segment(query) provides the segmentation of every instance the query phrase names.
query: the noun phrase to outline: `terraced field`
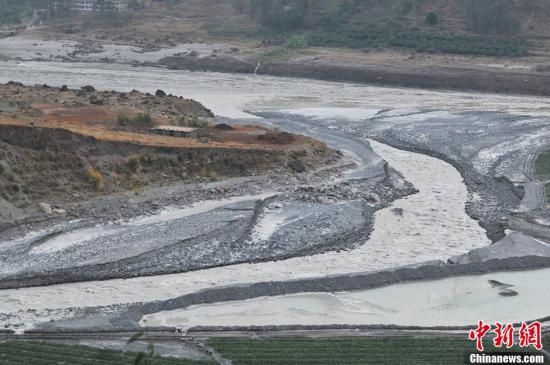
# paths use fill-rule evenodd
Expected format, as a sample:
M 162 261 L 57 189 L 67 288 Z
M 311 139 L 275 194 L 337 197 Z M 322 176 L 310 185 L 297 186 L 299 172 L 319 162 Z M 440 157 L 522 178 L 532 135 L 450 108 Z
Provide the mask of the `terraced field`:
M 0 343 L 0 364 L 19 365 L 23 364 L 28 365 L 54 365 L 58 364 L 85 365 L 111 365 L 134 364 L 139 354 L 139 353 L 99 349 L 82 346 L 64 345 L 34 342 L 7 342 L 5 343 Z M 158 365 L 211 365 L 216 362 L 187 360 L 183 359 L 154 357 L 156 358 L 148 360 L 147 364 Z
M 470 354 L 475 348 L 474 344 L 463 338 L 376 337 L 366 338 L 327 338 L 321 339 L 299 338 L 281 338 L 262 340 L 257 340 L 237 338 L 213 338 L 208 341 L 209 345 L 213 347 L 225 358 L 231 360 L 234 365 L 308 365 L 323 365 L 327 364 L 336 365 L 397 364 L 464 364 L 466 354 Z M 490 340 L 485 338 L 485 346 L 488 352 L 496 350 L 488 348 Z M 550 338 L 545 340 L 546 346 L 550 346 Z M 521 351 L 517 347 L 511 351 Z

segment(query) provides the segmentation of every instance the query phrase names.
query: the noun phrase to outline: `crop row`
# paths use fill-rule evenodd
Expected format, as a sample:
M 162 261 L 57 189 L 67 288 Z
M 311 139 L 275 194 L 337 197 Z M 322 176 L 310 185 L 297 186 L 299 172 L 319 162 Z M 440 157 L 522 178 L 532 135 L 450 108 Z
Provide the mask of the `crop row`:
M 325 365 L 384 364 L 463 364 L 465 354 L 474 351 L 474 344 L 466 339 L 458 338 L 438 338 L 400 337 L 389 338 L 371 337 L 362 338 L 335 338 L 323 339 L 301 338 L 282 338 L 255 340 L 249 339 L 221 338 L 212 338 L 207 342 L 226 358 L 232 360 L 234 365 L 264 364 L 269 365 L 298 364 L 302 365 L 313 364 Z M 488 339 L 487 344 L 488 350 L 495 350 L 490 348 Z M 520 351 L 516 347 L 513 351 Z
M 108 365 L 133 364 L 138 354 L 131 352 L 124 352 L 112 350 L 97 349 L 83 346 L 76 346 L 55 344 L 34 342 L 7 342 L 5 343 L 0 343 L 0 364 L 27 364 L 31 365 L 60 364 L 88 365 L 103 364 Z M 151 359 L 150 363 L 156 365 L 207 365 L 212 364 L 207 362 L 199 362 L 188 360 L 156 357 Z

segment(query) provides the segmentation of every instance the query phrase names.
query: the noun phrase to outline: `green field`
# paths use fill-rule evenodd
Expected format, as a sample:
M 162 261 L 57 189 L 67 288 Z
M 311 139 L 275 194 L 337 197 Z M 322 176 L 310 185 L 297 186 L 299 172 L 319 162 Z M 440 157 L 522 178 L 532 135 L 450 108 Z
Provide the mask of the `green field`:
M 535 161 L 535 173 L 538 178 L 542 180 L 550 179 L 550 151 L 545 151 L 540 154 Z
M 436 337 L 358 337 L 336 338 L 294 338 L 290 337 L 266 339 L 226 338 L 209 338 L 208 344 L 226 359 L 231 360 L 233 365 L 329 365 L 410 364 L 464 364 L 465 355 L 471 353 L 475 350 L 474 343 L 459 337 L 448 338 Z M 124 352 L 112 350 L 105 350 L 81 346 L 34 342 L 20 342 L 0 343 L 0 365 L 57 365 L 134 364 L 138 354 L 134 352 Z M 148 362 L 141 364 L 166 365 L 213 365 L 217 362 L 155 357 Z M 487 338 L 484 342 L 487 352 L 500 351 L 490 347 L 491 340 Z M 546 348 L 550 348 L 550 336 L 543 339 Z M 522 351 L 518 347 L 511 351 Z
M 48 343 L 30 342 L 8 342 L 4 343 L 0 343 L 0 364 L 19 365 L 84 365 L 112 365 L 133 364 L 138 354 L 138 353 L 99 349 L 82 346 L 62 345 Z M 156 357 L 146 364 L 159 365 L 213 365 L 217 363 L 213 362 L 184 360 L 180 359 Z
M 535 161 L 535 174 L 538 179 L 542 181 L 550 180 L 550 151 L 545 151 L 539 155 Z M 546 200 L 550 202 L 550 182 L 545 184 L 545 190 Z
M 546 183 L 544 186 L 545 196 L 547 202 L 550 202 L 550 183 Z
M 404 364 L 465 364 L 465 354 L 470 353 L 475 349 L 474 344 L 466 339 L 457 338 L 385 337 L 364 337 L 362 338 L 336 338 L 322 339 L 300 338 L 282 338 L 259 340 L 232 338 L 210 338 L 208 344 L 217 350 L 224 358 L 232 360 L 234 365 L 329 365 Z M 550 346 L 550 338 L 545 342 L 546 346 Z M 490 340 L 486 338 L 485 344 L 487 348 Z

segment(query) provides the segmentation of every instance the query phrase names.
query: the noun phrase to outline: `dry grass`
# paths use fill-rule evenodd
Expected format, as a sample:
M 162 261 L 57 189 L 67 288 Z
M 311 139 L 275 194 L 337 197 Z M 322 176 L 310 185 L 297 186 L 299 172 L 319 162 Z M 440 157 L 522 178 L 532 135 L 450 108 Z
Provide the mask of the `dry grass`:
M 264 128 L 251 126 L 238 126 L 229 131 L 221 131 L 211 127 L 208 132 L 214 138 L 200 139 L 170 137 L 150 134 L 145 130 L 122 128 L 117 124 L 117 117 L 121 112 L 132 116 L 140 111 L 125 107 L 97 106 L 70 107 L 62 105 L 46 104 L 33 104 L 33 110 L 41 112 L 39 117 L 22 115 L 17 118 L 0 117 L 0 124 L 22 126 L 29 126 L 47 128 L 58 128 L 82 135 L 92 137 L 100 140 L 112 142 L 129 143 L 151 146 L 178 148 L 216 148 L 278 150 L 289 150 L 300 148 L 305 144 L 314 143 L 311 139 L 298 135 L 293 142 L 288 144 L 277 144 L 257 138 L 269 131 Z M 171 120 L 158 116 L 153 116 L 154 125 L 171 124 Z
M 102 173 L 98 169 L 94 167 L 90 167 L 87 172 L 87 175 L 90 181 L 91 181 L 95 188 L 96 192 L 103 192 L 105 189 L 105 179 Z

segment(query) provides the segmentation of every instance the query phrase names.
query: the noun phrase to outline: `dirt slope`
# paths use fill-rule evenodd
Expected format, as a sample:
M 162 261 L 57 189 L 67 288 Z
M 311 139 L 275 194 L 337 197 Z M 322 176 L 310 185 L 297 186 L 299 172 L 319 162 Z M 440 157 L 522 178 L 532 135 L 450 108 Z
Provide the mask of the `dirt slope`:
M 307 137 L 255 127 L 215 124 L 211 112 L 195 101 L 174 97 L 145 95 L 137 92 L 123 93 L 57 89 L 43 86 L 27 87 L 14 83 L 0 86 L 0 147 L 0 222 L 14 220 L 38 209 L 38 202 L 48 202 L 54 208 L 62 208 L 71 203 L 107 194 L 175 183 L 212 181 L 226 177 L 247 176 L 267 173 L 296 174 L 337 159 L 337 155 L 324 144 Z M 167 117 L 171 113 L 187 122 L 186 115 L 193 115 L 191 121 L 203 125 L 197 131 L 198 137 L 187 138 L 153 135 L 147 129 L 158 124 L 168 124 L 174 120 Z M 120 125 L 117 121 L 119 113 L 138 115 L 147 111 L 153 113 L 150 125 Z M 103 105 L 96 105 L 99 98 Z M 202 120 L 195 115 L 206 116 Z M 143 105 L 147 101 L 147 110 Z

